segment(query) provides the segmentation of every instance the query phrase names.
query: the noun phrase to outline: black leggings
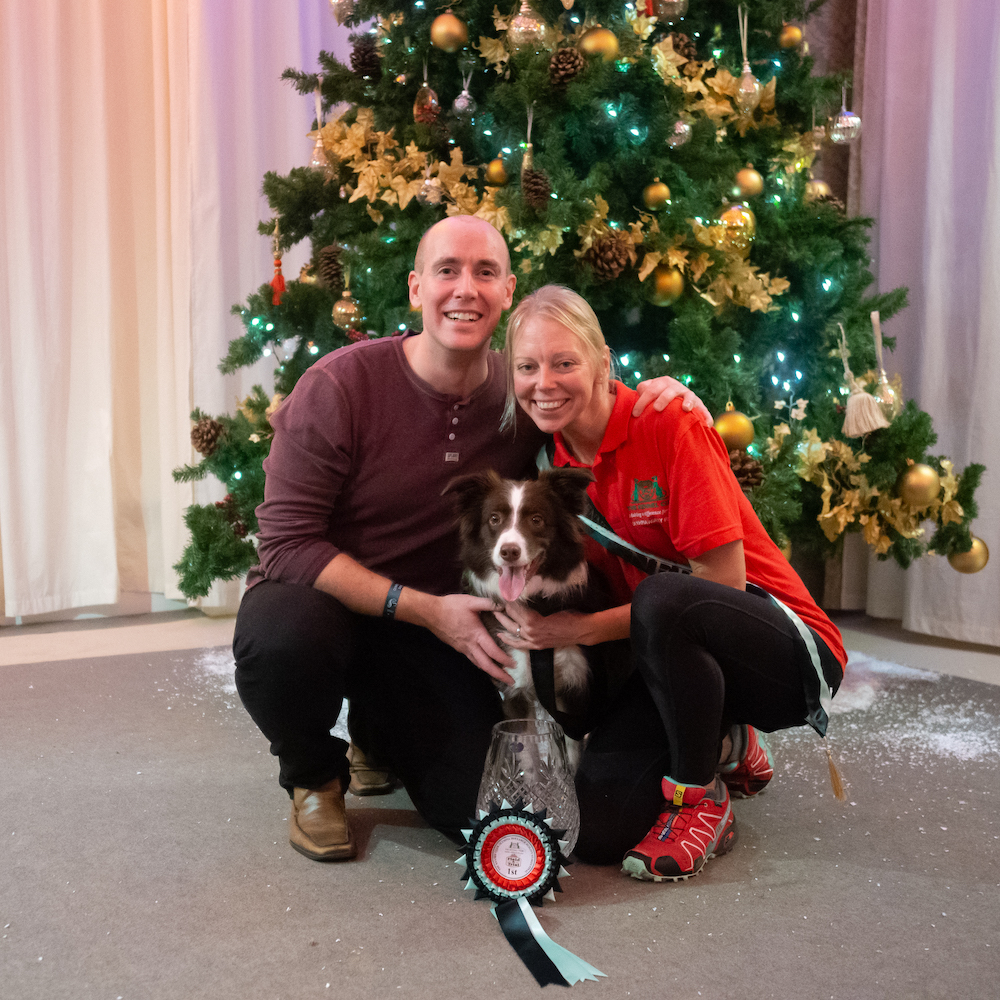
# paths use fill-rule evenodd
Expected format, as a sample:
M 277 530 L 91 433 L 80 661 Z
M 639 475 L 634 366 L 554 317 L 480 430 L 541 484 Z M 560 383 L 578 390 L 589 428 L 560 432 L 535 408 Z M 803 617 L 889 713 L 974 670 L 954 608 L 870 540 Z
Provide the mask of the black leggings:
M 705 785 L 713 781 L 722 739 L 734 723 L 746 723 L 766 732 L 803 725 L 807 711 L 803 675 L 814 671 L 805 644 L 789 617 L 767 597 L 686 575 L 662 574 L 643 580 L 633 595 L 631 635 L 634 676 L 591 738 L 576 779 L 583 827 L 575 853 L 593 863 L 613 863 L 645 834 L 662 805 L 659 780 L 665 775 L 680 783 Z M 825 677 L 833 692 L 839 685 L 843 671 L 827 645 L 813 632 Z

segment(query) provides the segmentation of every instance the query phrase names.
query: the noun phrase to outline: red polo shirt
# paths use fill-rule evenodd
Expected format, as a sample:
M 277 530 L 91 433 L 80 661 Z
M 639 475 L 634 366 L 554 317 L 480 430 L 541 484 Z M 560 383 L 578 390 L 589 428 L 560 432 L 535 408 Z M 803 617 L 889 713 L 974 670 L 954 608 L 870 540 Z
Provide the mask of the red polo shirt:
M 648 406 L 638 419 L 630 415 L 638 393 L 616 382 L 617 398 L 592 470 L 596 480 L 587 489 L 592 500 L 617 534 L 637 547 L 659 557 L 686 564 L 709 550 L 742 538 L 748 579 L 782 601 L 821 636 L 843 667 L 847 660 L 839 632 L 819 607 L 762 526 L 732 472 L 726 449 L 719 434 L 695 414 L 683 412 L 680 400 L 675 400 L 661 413 Z M 587 553 L 629 595 L 646 575 L 593 543 Z M 555 466 L 582 466 L 570 455 L 561 434 L 555 434 Z

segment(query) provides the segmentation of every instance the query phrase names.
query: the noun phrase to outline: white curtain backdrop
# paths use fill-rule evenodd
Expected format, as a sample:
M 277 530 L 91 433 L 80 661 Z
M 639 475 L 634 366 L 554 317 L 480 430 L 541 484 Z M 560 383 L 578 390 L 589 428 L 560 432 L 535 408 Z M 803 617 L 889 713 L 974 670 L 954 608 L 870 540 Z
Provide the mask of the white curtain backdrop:
M 285 66 L 314 69 L 320 48 L 347 55 L 347 34 L 333 19 L 324 0 L 0 0 L 0 387 L 0 624 L 25 616 L 146 610 L 154 593 L 179 598 L 172 567 L 187 540 L 181 514 L 189 502 L 220 499 L 221 483 L 179 486 L 170 470 L 192 459 L 188 415 L 196 404 L 208 412 L 230 412 L 256 381 L 269 388 L 273 359 L 224 379 L 215 366 L 241 328 L 229 307 L 271 276 L 269 242 L 256 234 L 256 223 L 269 212 L 259 189 L 265 170 L 285 171 L 308 160 L 313 102 L 279 80 Z M 286 258 L 286 273 L 297 274 L 305 249 Z M 232 602 L 231 589 L 219 588 L 206 604 Z
M 897 337 L 897 350 L 887 358 L 887 370 L 901 373 L 905 390 L 932 416 L 939 440 L 932 453 L 950 455 L 959 469 L 972 460 L 988 466 L 977 497 L 980 511 L 972 530 L 988 544 L 993 556 L 986 569 L 970 577 L 955 573 L 943 558 L 927 557 L 904 574 L 889 564 L 871 563 L 868 582 L 868 612 L 877 616 L 902 617 L 905 629 L 972 642 L 1000 646 L 1000 435 L 996 433 L 997 391 L 1000 382 L 1000 4 L 992 0 L 868 0 L 864 74 L 861 213 L 878 218 L 872 246 L 880 291 L 908 285 L 911 307 L 885 325 L 885 333 Z

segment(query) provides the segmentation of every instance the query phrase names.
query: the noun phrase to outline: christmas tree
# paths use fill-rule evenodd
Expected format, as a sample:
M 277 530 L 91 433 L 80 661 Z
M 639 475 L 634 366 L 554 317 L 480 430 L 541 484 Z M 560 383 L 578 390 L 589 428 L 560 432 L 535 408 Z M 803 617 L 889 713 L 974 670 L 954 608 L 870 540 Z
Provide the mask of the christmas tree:
M 861 531 L 878 556 L 904 565 L 930 549 L 966 572 L 978 568 L 983 545 L 969 532 L 982 465 L 956 472 L 947 457 L 928 454 L 936 439 L 931 420 L 884 374 L 880 325 L 905 306 L 906 289 L 871 295 L 866 219 L 852 218 L 811 169 L 825 147 L 855 138 L 861 121 L 846 108 L 846 78 L 815 76 L 801 27 L 820 2 L 757 0 L 745 8 L 733 0 L 503 0 L 459 0 L 447 11 L 420 0 L 407 6 L 360 0 L 329 0 L 337 20 L 353 29 L 350 66 L 320 52 L 318 74 L 287 70 L 284 78 L 317 104 L 312 161 L 284 176 L 267 174 L 263 187 L 274 215 L 259 226 L 275 250 L 275 278 L 234 309 L 245 327 L 220 367 L 230 372 L 273 352 L 278 359 L 273 399 L 258 387 L 231 416 L 194 413 L 193 444 L 204 460 L 174 473 L 179 480 L 215 475 L 228 487 L 225 501 L 187 510 L 191 542 L 177 566 L 187 596 L 204 595 L 214 579 L 238 577 L 256 561 L 253 536 L 270 436 L 269 414 L 311 363 L 348 342 L 420 328 L 420 316 L 409 309 L 406 280 L 421 233 L 446 214 L 476 214 L 506 236 L 518 282 L 515 300 L 545 283 L 558 282 L 579 291 L 595 307 L 626 383 L 667 373 L 689 385 L 718 417 L 736 474 L 772 538 L 820 558 L 834 554 L 846 531 Z M 280 275 L 281 253 L 307 239 L 313 262 L 293 281 Z

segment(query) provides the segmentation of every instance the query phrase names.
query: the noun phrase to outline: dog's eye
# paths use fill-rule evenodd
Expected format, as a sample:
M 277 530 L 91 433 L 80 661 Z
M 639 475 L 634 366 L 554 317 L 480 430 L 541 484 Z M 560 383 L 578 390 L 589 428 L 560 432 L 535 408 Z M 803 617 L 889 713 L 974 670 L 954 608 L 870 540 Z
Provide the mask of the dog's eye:
M 501 515 L 497 512 L 495 512 L 490 515 L 489 522 L 490 526 L 498 526 L 501 522 Z
M 536 526 L 541 527 L 544 523 L 543 519 L 540 515 L 536 514 L 531 516 L 531 523 Z

